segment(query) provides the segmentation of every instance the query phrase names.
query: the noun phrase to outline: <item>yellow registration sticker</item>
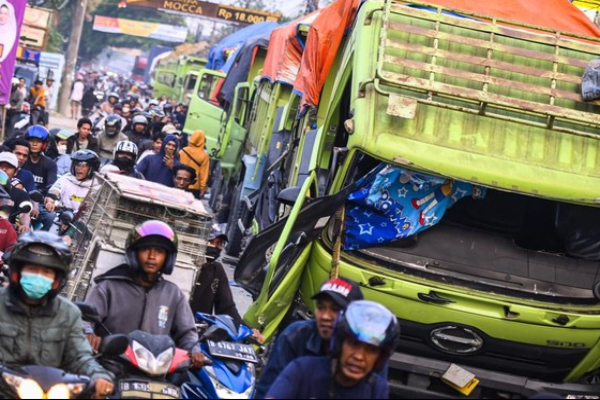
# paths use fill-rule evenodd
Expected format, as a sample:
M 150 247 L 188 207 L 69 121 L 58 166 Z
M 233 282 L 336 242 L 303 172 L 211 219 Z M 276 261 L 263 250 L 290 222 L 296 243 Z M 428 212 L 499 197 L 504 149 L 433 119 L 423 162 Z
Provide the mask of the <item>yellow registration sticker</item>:
M 459 392 L 466 396 L 468 396 L 473 392 L 480 382 L 475 375 L 464 369 L 456 365 L 452 364 L 448 371 L 442 376 L 442 380 L 448 385 Z

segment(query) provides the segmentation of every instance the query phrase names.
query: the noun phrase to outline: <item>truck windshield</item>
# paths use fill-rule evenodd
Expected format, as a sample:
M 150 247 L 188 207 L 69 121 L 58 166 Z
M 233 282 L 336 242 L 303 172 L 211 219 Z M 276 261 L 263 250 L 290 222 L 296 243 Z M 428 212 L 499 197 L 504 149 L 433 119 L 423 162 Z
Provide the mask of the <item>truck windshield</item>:
M 567 302 L 595 302 L 593 286 L 600 276 L 600 208 L 571 204 L 485 188 L 439 176 L 433 176 L 382 163 L 365 156 L 354 168 L 353 179 L 364 177 L 359 190 L 349 197 L 347 207 L 345 248 L 352 254 L 371 261 L 383 262 L 391 269 L 404 272 L 423 274 L 434 279 L 453 279 L 468 286 L 489 287 L 519 296 L 546 296 L 552 301 Z

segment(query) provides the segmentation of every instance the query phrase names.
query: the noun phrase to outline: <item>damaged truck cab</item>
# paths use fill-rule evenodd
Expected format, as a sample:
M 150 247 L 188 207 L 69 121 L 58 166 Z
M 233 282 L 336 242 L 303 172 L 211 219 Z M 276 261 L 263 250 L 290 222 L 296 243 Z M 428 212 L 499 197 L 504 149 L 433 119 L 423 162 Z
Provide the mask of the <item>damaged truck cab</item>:
M 395 395 L 445 399 L 460 396 L 439 378 L 455 363 L 481 380 L 472 398 L 520 398 L 543 392 L 577 396 L 600 396 L 600 103 L 582 101 L 581 80 L 588 63 L 598 57 L 599 39 L 425 3 L 385 1 L 363 1 L 327 78 L 332 93 L 322 96 L 317 111 L 325 114 L 318 127 L 306 179 L 297 179 L 301 187 L 282 192 L 279 199 L 290 206 L 288 216 L 265 228 L 248 246 L 236 271 L 236 280 L 254 294 L 255 302 L 244 318 L 272 337 L 290 316 L 311 316 L 312 298 L 322 282 L 334 274 L 359 282 L 367 299 L 378 301 L 396 313 L 402 328 L 402 342 L 390 364 L 390 388 Z M 365 203 L 365 219 L 355 218 L 351 202 L 362 189 L 369 196 Z M 404 216 L 394 237 L 369 238 L 386 230 L 386 219 L 396 224 Z M 383 171 L 400 171 L 394 181 L 385 181 Z M 481 196 L 457 192 L 468 186 Z M 423 197 L 406 198 L 422 190 L 429 194 Z M 379 227 L 372 226 L 376 216 L 384 218 Z M 391 213 L 385 206 L 404 204 Z

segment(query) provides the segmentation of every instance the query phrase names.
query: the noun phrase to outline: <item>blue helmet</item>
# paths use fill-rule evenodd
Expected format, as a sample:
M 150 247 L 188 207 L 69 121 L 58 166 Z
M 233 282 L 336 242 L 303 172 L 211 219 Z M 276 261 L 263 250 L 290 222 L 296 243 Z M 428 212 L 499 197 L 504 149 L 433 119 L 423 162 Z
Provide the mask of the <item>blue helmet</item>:
M 25 139 L 28 140 L 35 138 L 40 140 L 45 143 L 49 142 L 50 135 L 49 131 L 43 126 L 37 125 L 35 125 L 28 128 L 26 133 L 25 135 Z
M 347 309 L 339 314 L 331 341 L 331 356 L 335 359 L 339 359 L 341 355 L 342 347 L 345 340 L 352 339 L 377 347 L 381 350 L 381 356 L 375 370 L 380 372 L 384 369 L 398 344 L 400 339 L 400 328 L 397 320 L 393 313 L 381 304 L 370 301 L 363 300 L 350 303 Z

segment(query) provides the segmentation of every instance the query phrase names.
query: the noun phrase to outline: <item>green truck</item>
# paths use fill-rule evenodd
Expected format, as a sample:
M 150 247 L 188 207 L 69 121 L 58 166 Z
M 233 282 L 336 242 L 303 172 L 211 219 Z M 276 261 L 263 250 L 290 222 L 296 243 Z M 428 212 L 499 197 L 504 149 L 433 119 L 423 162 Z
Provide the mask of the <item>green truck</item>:
M 266 163 L 257 199 L 277 199 L 276 214 L 247 245 L 236 270 L 235 279 L 253 294 L 255 301 L 244 318 L 271 338 L 292 318 L 310 318 L 314 307 L 311 298 L 325 279 L 336 275 L 359 282 L 367 298 L 382 303 L 396 313 L 402 328 L 402 342 L 391 362 L 389 376 L 392 393 L 409 398 L 456 398 L 462 396 L 440 379 L 453 363 L 464 367 L 481 381 L 470 398 L 522 398 L 541 392 L 600 399 L 600 105 L 581 100 L 581 80 L 588 63 L 597 57 L 599 40 L 472 13 L 468 14 L 427 3 L 385 1 L 364 1 L 349 32 L 345 37 L 324 86 L 319 107 L 290 119 L 301 103 L 291 95 L 276 126 L 290 129 L 285 152 L 271 164 L 267 160 L 275 139 L 257 147 L 256 159 Z M 484 200 L 461 200 L 428 229 L 403 240 L 359 250 L 346 250 L 342 247 L 349 195 L 357 190 L 356 183 L 382 164 L 403 168 L 409 174 L 426 174 L 454 184 L 471 184 L 488 191 Z M 284 174 L 278 193 L 268 195 L 271 173 L 276 170 Z M 251 203 L 255 227 L 264 215 L 260 202 Z M 263 129 L 256 134 L 271 134 Z
M 169 99 L 174 99 L 181 103 L 188 105 L 190 104 L 194 90 L 196 86 L 200 70 L 206 65 L 207 60 L 203 58 L 184 56 L 186 57 L 168 58 L 159 62 L 153 72 L 153 79 L 154 95 L 156 99 L 166 95 Z

